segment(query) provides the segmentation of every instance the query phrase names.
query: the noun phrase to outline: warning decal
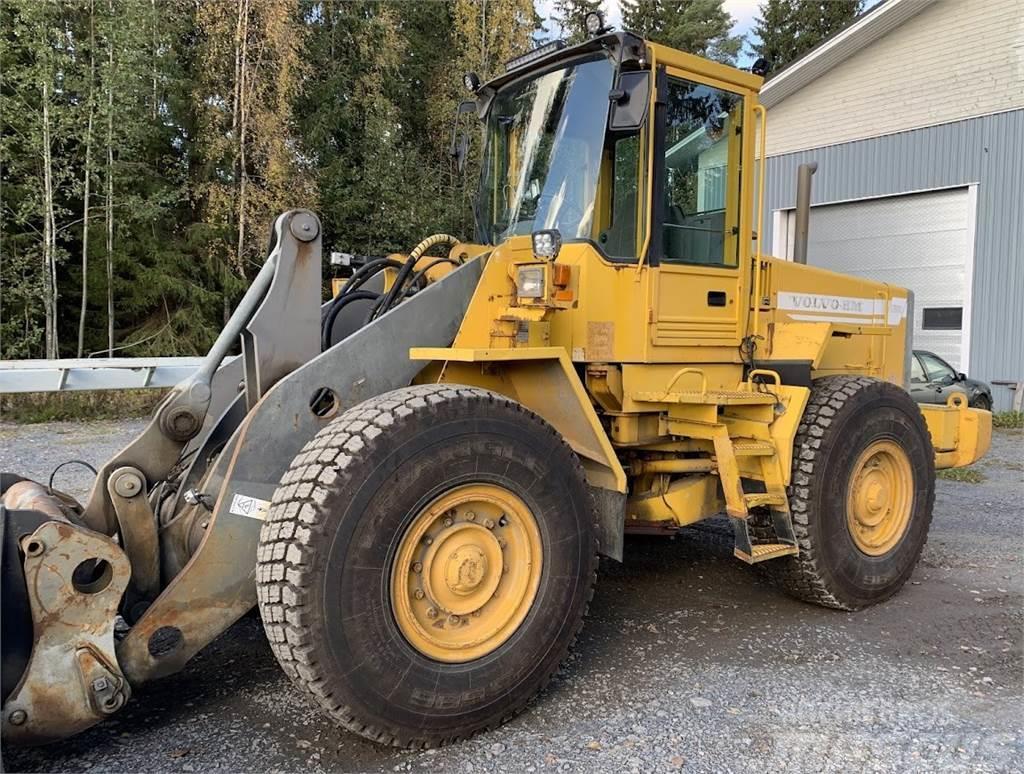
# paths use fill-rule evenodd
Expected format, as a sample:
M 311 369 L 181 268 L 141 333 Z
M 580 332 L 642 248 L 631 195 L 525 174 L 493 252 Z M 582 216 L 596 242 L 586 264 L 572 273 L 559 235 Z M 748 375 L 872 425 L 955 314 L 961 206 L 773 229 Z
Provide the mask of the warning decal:
M 229 510 L 231 514 L 243 516 L 261 520 L 265 519 L 269 510 L 270 502 L 253 497 L 247 496 L 240 493 L 234 493 Z

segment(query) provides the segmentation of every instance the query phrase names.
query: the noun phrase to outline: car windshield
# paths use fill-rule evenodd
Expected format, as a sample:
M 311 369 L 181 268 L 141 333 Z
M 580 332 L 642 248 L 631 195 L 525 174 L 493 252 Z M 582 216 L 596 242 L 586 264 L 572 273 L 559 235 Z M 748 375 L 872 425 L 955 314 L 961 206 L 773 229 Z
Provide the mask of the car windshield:
M 508 237 L 543 229 L 558 229 L 565 240 L 590 237 L 595 198 L 606 125 L 608 96 L 613 80 L 614 65 L 603 57 L 573 63 L 525 81 L 516 82 L 496 94 L 486 118 L 483 170 L 476 214 L 483 242 L 496 245 Z

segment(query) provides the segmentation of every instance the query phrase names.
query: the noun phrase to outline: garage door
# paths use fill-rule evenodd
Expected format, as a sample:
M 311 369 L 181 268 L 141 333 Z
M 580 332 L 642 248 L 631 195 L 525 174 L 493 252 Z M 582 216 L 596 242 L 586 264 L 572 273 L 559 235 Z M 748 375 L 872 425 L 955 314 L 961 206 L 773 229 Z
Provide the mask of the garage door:
M 954 189 L 813 207 L 810 214 L 808 264 L 909 288 L 914 292 L 914 348 L 934 351 L 958 369 L 967 370 L 969 297 L 970 236 L 968 188 Z M 792 256 L 793 211 L 782 214 L 777 245 Z

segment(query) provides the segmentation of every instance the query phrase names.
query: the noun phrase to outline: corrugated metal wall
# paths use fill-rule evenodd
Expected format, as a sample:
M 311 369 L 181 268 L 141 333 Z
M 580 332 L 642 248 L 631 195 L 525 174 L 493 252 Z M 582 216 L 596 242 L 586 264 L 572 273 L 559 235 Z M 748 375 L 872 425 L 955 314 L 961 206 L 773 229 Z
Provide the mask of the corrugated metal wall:
M 977 183 L 977 197 L 971 325 L 971 375 L 986 380 L 1024 380 L 1024 109 L 889 135 L 768 158 L 765 197 L 765 246 L 772 246 L 772 215 L 775 210 L 794 207 L 797 166 L 804 162 L 818 161 L 818 170 L 813 179 L 812 205 Z M 1009 409 L 1012 394 L 1008 388 L 993 386 L 997 409 Z M 767 123 L 771 132 L 771 114 Z

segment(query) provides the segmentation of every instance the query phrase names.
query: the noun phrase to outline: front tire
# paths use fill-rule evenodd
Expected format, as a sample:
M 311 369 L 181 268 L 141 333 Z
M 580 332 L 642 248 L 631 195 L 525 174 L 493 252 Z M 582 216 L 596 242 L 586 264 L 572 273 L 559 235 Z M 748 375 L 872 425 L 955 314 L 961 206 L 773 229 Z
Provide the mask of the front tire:
M 934 500 L 934 451 L 922 414 L 907 392 L 892 384 L 866 377 L 836 376 L 816 379 L 795 440 L 789 502 L 800 555 L 767 561 L 763 569 L 776 584 L 798 599 L 841 610 L 855 610 L 885 600 L 897 592 L 911 575 L 926 542 Z
M 450 385 L 428 385 L 397 390 L 366 402 L 340 415 L 303 449 L 283 478 L 261 534 L 257 575 L 259 604 L 272 649 L 291 680 L 343 726 L 375 741 L 405 747 L 437 746 L 495 726 L 521 711 L 554 674 L 580 629 L 592 592 L 597 563 L 593 508 L 580 462 L 559 435 L 543 420 L 507 398 L 480 389 Z

